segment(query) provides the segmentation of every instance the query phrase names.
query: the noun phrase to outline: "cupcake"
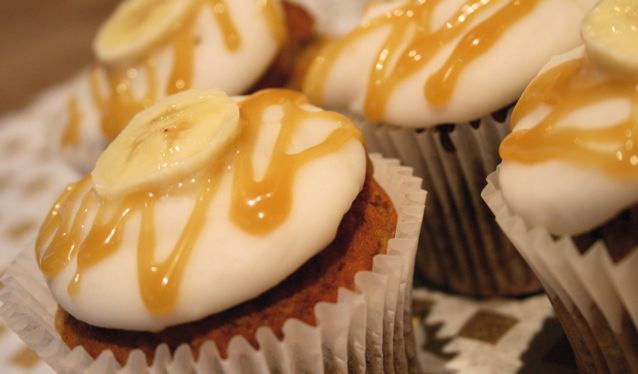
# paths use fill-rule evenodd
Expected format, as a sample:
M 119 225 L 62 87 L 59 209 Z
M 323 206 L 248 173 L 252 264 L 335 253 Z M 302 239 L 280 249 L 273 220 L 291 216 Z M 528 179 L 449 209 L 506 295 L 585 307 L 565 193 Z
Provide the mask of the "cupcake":
M 100 156 L 92 173 L 69 187 L 59 197 L 42 226 L 34 249 L 27 249 L 6 272 L 0 313 L 14 330 L 56 370 L 66 372 L 127 370 L 258 372 L 346 372 L 407 372 L 416 370 L 410 318 L 410 294 L 414 262 L 425 194 L 410 169 L 376 155 L 367 157 L 360 133 L 347 117 L 311 106 L 303 95 L 288 90 L 263 90 L 250 96 L 231 98 L 218 91 L 187 91 L 162 99 L 136 116 Z
M 233 95 L 244 93 L 254 86 L 281 83 L 281 64 L 274 63 L 278 53 L 287 42 L 287 29 L 283 9 L 279 0 L 174 0 L 168 1 L 128 0 L 121 3 L 99 29 L 93 43 L 96 65 L 79 75 L 69 90 L 67 104 L 58 117 L 52 120 L 51 133 L 52 144 L 63 152 L 68 160 L 82 171 L 89 171 L 105 145 L 114 138 L 136 113 L 163 97 L 189 88 L 222 90 Z
M 431 193 L 425 219 L 417 262 L 419 273 L 431 284 L 461 294 L 477 296 L 507 296 L 528 294 L 539 290 L 540 286 L 530 270 L 498 228 L 479 195 L 487 176 L 498 164 L 498 145 L 507 132 L 510 109 L 529 81 L 552 55 L 574 48 L 579 43 L 578 26 L 584 13 L 595 1 L 534 0 L 528 1 L 411 1 L 373 2 L 359 27 L 326 45 L 310 65 L 304 84 L 304 91 L 313 103 L 351 114 L 357 117 L 369 149 L 393 157 L 414 168 L 415 174 L 423 178 L 425 188 Z
M 637 146 L 638 110 L 638 53 L 636 36 L 638 5 L 634 1 L 604 0 L 586 16 L 581 29 L 585 45 L 552 59 L 528 87 L 515 108 L 512 117 L 513 132 L 503 141 L 500 150 L 503 161 L 491 176 L 483 195 L 500 225 L 535 272 L 545 289 L 574 349 L 581 373 L 602 372 L 621 373 L 638 372 L 638 275 L 638 150 Z

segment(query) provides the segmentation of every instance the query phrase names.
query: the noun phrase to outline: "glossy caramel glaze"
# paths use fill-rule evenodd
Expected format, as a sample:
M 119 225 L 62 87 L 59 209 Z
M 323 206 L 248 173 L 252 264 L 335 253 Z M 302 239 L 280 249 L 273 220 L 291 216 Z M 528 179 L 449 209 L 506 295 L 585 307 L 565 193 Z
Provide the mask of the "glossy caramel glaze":
M 152 47 L 141 59 L 137 67 L 106 66 L 99 64 L 94 68 L 91 77 L 91 88 L 93 102 L 100 112 L 100 123 L 102 131 L 106 138 L 113 139 L 135 114 L 154 103 L 163 94 L 170 95 L 192 87 L 194 68 L 194 55 L 196 43 L 193 32 L 196 17 L 206 7 L 210 7 L 223 35 L 224 44 L 228 51 L 235 52 L 241 47 L 241 37 L 224 0 L 198 0 L 198 6 L 175 30 L 167 39 Z M 273 0 L 264 0 L 261 11 L 277 40 L 281 42 L 286 38 L 286 31 L 279 11 Z M 158 87 L 158 79 L 154 58 L 156 51 L 167 46 L 171 49 L 173 61 L 166 87 Z M 140 98 L 136 97 L 132 91 L 133 80 L 141 74 L 147 76 L 147 84 Z M 70 128 L 75 123 L 68 121 L 66 128 Z
M 76 273 L 69 286 L 69 294 L 73 295 L 77 290 L 83 273 L 119 249 L 121 235 L 128 219 L 135 214 L 141 214 L 141 220 L 137 251 L 139 285 L 144 303 L 151 312 L 159 315 L 170 312 L 176 303 L 185 265 L 203 227 L 207 222 L 207 214 L 225 168 L 230 167 L 234 174 L 230 213 L 230 219 L 236 226 L 253 235 L 267 235 L 286 221 L 291 209 L 293 184 L 298 171 L 306 164 L 321 157 L 338 151 L 351 140 L 362 141 L 360 133 L 348 119 L 334 112 L 308 111 L 303 107 L 309 103 L 304 96 L 292 91 L 275 89 L 258 92 L 240 102 L 240 136 L 226 150 L 229 160 L 222 158 L 185 181 L 157 190 L 140 191 L 116 200 L 101 199 L 91 188 L 91 180 L 87 177 L 66 189 L 57 201 L 42 226 L 36 245 L 36 253 L 42 272 L 49 278 L 55 277 L 77 257 Z M 154 207 L 159 198 L 194 193 L 196 202 L 170 255 L 162 262 L 155 261 L 156 236 Z M 274 105 L 280 106 L 283 112 L 280 130 L 274 146 L 272 157 L 263 178 L 256 180 L 252 162 L 265 111 Z M 307 120 L 321 120 L 338 125 L 324 141 L 294 154 L 287 153 L 300 124 Z M 91 223 L 87 217 L 90 210 L 97 214 Z
M 67 110 L 68 116 L 67 124 L 61 138 L 61 144 L 63 147 L 70 146 L 77 143 L 79 139 L 79 134 L 80 124 L 82 120 L 82 117 L 78 107 L 77 97 L 71 97 L 68 102 L 68 106 Z
M 345 37 L 328 44 L 317 56 L 306 77 L 305 90 L 314 102 L 321 104 L 325 83 L 335 62 L 353 42 L 383 28 L 389 28 L 390 32 L 377 54 L 369 77 L 364 106 L 365 115 L 372 120 L 382 120 L 390 96 L 397 86 L 414 75 L 435 57 L 441 50 L 460 37 L 461 38 L 440 68 L 424 82 L 424 97 L 432 106 L 443 106 L 448 102 L 458 82 L 459 77 L 466 67 L 491 48 L 498 39 L 516 22 L 531 12 L 538 3 L 538 0 L 511 0 L 491 15 L 472 28 L 468 25 L 477 17 L 502 2 L 497 0 L 466 0 L 460 8 L 436 30 L 431 26 L 434 11 L 441 2 L 434 0 L 410 0 L 406 5 L 376 17 L 360 26 Z
M 602 71 L 585 57 L 579 59 L 567 61 L 548 70 L 534 80 L 524 93 L 513 112 L 511 124 L 514 128 L 527 115 L 544 106 L 548 106 L 552 109 L 535 127 L 515 131 L 504 140 L 500 148 L 500 154 L 503 159 L 529 164 L 552 160 L 561 160 L 588 168 L 593 168 L 618 179 L 638 178 L 638 88 L 638 78 Z M 608 100 L 619 98 L 625 99 L 631 103 L 630 113 L 625 119 L 611 126 L 596 128 L 584 128 L 559 126 L 560 122 L 574 113 Z

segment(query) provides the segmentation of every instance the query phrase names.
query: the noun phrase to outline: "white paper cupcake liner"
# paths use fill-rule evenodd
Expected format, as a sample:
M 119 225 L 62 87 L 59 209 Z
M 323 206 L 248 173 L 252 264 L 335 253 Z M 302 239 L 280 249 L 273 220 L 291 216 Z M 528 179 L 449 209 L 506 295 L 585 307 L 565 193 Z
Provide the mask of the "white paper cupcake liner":
M 500 190 L 497 170 L 488 177 L 488 184 L 482 194 L 485 201 L 495 215 L 498 223 L 537 275 L 554 306 L 576 353 L 579 366 L 584 372 L 638 372 L 638 293 L 635 288 L 638 283 L 638 247 L 618 263 L 613 262 L 603 242 L 596 242 L 583 254 L 577 249 L 570 237 L 556 238 L 544 228 L 528 226 L 521 217 L 510 211 Z
M 125 367 L 121 367 L 110 352 L 104 352 L 94 361 L 82 347 L 70 350 L 61 339 L 55 328 L 55 315 L 58 307 L 36 265 L 32 247 L 27 247 L 9 268 L 2 279 L 4 287 L 0 293 L 0 314 L 9 326 L 44 360 L 57 372 L 72 373 L 88 372 L 97 373 L 180 373 L 193 371 L 211 373 L 347 373 L 416 373 L 417 367 L 411 320 L 411 294 L 413 270 L 426 193 L 420 188 L 421 180 L 412 175 L 412 168 L 401 166 L 398 160 L 383 159 L 379 154 L 371 154 L 371 159 L 375 169 L 374 176 L 392 199 L 398 215 L 396 236 L 388 242 L 387 254 L 375 256 L 372 270 L 357 273 L 355 277 L 356 291 L 340 288 L 337 303 L 320 302 L 315 307 L 317 326 L 311 326 L 294 319 L 288 320 L 283 326 L 284 339 L 279 341 L 271 329 L 265 327 L 258 330 L 256 336 L 260 349 L 255 349 L 242 337 L 233 337 L 229 343 L 227 359 L 223 359 L 212 342 L 203 345 L 196 361 L 189 346 L 182 345 L 171 355 L 166 345 L 156 348 L 153 365 L 148 367 L 143 353 L 139 350 L 133 351 Z
M 491 213 L 480 197 L 487 175 L 495 169 L 499 161 L 498 146 L 509 130 L 507 124 L 499 122 L 490 115 L 480 119 L 478 129 L 467 123 L 451 125 L 452 131 L 443 136 L 438 128 L 418 129 L 402 128 L 385 124 L 374 124 L 360 118 L 356 120 L 364 134 L 369 150 L 382 153 L 386 157 L 398 158 L 404 164 L 414 168 L 415 175 L 423 179 L 425 189 L 429 192 L 428 205 L 426 210 L 417 259 L 417 269 L 420 275 L 434 285 L 462 294 L 477 296 L 508 296 L 529 294 L 540 290 L 540 286 L 533 274 L 495 223 Z M 445 148 L 447 144 L 453 145 L 454 151 Z

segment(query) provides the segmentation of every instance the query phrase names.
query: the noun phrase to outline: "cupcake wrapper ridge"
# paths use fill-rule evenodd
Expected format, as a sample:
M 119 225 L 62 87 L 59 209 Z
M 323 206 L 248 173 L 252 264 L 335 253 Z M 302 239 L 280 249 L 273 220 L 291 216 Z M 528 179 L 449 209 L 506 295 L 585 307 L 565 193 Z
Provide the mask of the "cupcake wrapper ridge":
M 509 296 L 529 294 L 540 290 L 540 285 L 530 270 L 495 222 L 492 214 L 479 196 L 487 175 L 495 169 L 498 162 L 498 146 L 509 130 L 507 124 L 488 116 L 481 119 L 478 126 L 467 123 L 440 126 L 436 128 L 418 129 L 402 128 L 385 124 L 374 124 L 360 118 L 355 120 L 363 131 L 369 151 L 380 152 L 387 157 L 398 158 L 405 164 L 414 168 L 415 175 L 423 178 L 424 187 L 429 193 L 428 203 L 424 219 L 417 258 L 417 269 L 419 274 L 432 284 L 462 294 L 476 296 Z
M 585 373 L 594 372 L 638 372 L 638 294 L 635 287 L 638 283 L 638 247 L 620 262 L 614 263 L 603 243 L 598 241 L 582 254 L 576 247 L 570 237 L 564 236 L 557 239 L 545 229 L 538 227 L 529 227 L 523 219 L 510 211 L 500 189 L 497 170 L 488 177 L 488 184 L 482 194 L 485 201 L 495 215 L 498 223 L 534 271 L 545 289 L 565 330 L 575 352 L 580 370 Z
M 260 349 L 255 349 L 242 337 L 235 337 L 230 341 L 227 358 L 223 359 L 212 341 L 203 345 L 196 360 L 189 346 L 183 345 L 171 353 L 166 345 L 160 345 L 156 350 L 153 365 L 149 367 L 140 349 L 132 352 L 125 367 L 120 367 L 110 351 L 104 352 L 94 361 L 81 346 L 70 350 L 60 338 L 55 328 L 55 317 L 58 307 L 36 265 L 32 246 L 27 247 L 9 268 L 2 279 L 4 287 L 0 292 L 0 315 L 17 334 L 56 371 L 65 373 L 88 372 L 112 373 L 116 371 L 158 373 L 204 372 L 209 373 L 265 373 L 269 372 L 290 373 L 308 372 L 317 373 L 344 373 L 348 372 L 373 373 L 417 373 L 417 364 L 411 320 L 411 294 L 414 260 L 423 213 L 426 193 L 420 188 L 421 180 L 412 175 L 412 168 L 401 166 L 398 160 L 383 159 L 379 154 L 371 154 L 375 178 L 392 199 L 399 217 L 395 237 L 388 242 L 387 254 L 375 256 L 372 270 L 357 273 L 355 277 L 355 290 L 340 289 L 337 303 L 318 303 L 315 307 L 317 326 L 311 326 L 294 319 L 288 320 L 283 327 L 284 339 L 279 341 L 271 329 L 264 327 L 257 331 L 256 336 Z

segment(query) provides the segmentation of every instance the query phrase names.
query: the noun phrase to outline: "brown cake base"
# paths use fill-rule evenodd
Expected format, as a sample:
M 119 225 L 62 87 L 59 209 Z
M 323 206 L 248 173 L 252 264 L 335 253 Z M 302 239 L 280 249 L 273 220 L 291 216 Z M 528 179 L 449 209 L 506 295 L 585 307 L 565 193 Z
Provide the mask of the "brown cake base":
M 388 240 L 393 237 L 397 221 L 397 217 L 390 199 L 378 184 L 368 175 L 363 189 L 340 224 L 335 240 L 327 247 L 280 284 L 258 297 L 223 312 L 198 321 L 168 328 L 158 333 L 138 332 L 99 328 L 80 321 L 60 309 L 57 318 L 57 328 L 62 338 L 69 347 L 83 346 L 92 357 L 97 358 L 102 351 L 110 350 L 121 365 L 126 362 L 131 351 L 139 349 L 145 353 L 149 366 L 153 361 L 154 351 L 159 344 L 166 343 L 173 352 L 180 344 L 189 344 L 196 356 L 202 344 L 211 340 L 215 342 L 222 357 L 226 357 L 230 339 L 238 334 L 245 337 L 254 347 L 258 347 L 255 335 L 258 327 L 269 326 L 279 338 L 283 337 L 282 327 L 288 319 L 295 318 L 311 325 L 315 324 L 314 306 L 319 302 L 336 302 L 339 287 L 354 289 L 354 276 L 357 272 L 371 269 L 374 255 L 385 253 Z
M 536 272 L 560 322 L 573 350 L 580 373 L 638 373 L 638 331 L 631 314 L 632 301 L 630 297 L 635 283 L 626 271 L 632 272 L 631 263 L 619 264 L 623 261 L 632 261 L 637 248 L 635 230 L 638 226 L 638 207 L 631 207 L 602 225 L 575 237 L 559 236 L 552 234 L 545 228 L 531 224 L 511 210 L 505 200 L 497 171 L 488 177 L 488 186 L 483 192 L 483 197 L 496 216 L 503 229 L 515 242 L 522 255 L 527 259 Z M 577 250 L 591 257 L 580 259 Z
M 606 320 L 598 306 L 592 304 L 589 311 L 592 320 L 588 322 L 575 305 L 567 306 L 567 300 L 562 300 L 554 294 L 553 290 L 546 288 L 547 294 L 557 316 L 562 326 L 574 352 L 580 373 L 633 373 L 638 366 L 638 355 L 635 350 L 638 345 L 638 335 L 626 311 L 621 310 L 622 331 L 618 333 L 614 332 Z
M 586 253 L 592 246 L 595 242 L 600 240 L 604 243 L 610 257 L 615 264 L 620 262 L 638 248 L 638 204 L 624 210 L 607 222 L 589 231 L 573 237 L 572 240 L 581 253 Z
M 596 305 L 595 304 L 590 312 L 595 318 L 596 323 L 586 327 L 592 331 L 589 346 L 599 347 L 600 354 L 591 353 L 595 349 L 590 349 L 584 353 L 579 355 L 576 344 L 571 340 L 581 372 L 586 373 L 604 372 L 619 373 L 638 372 L 638 331 L 634 325 L 626 309 L 622 308 L 619 315 L 622 327 L 620 332 L 613 331 Z M 582 254 L 586 254 L 596 242 L 602 242 L 613 264 L 617 265 L 638 248 L 638 204 L 624 210 L 605 223 L 586 232 L 571 238 L 575 246 Z M 558 316 L 563 324 L 574 314 L 560 312 L 556 307 L 556 303 L 553 302 Z M 585 364 L 589 361 L 594 362 L 597 366 L 592 368 Z M 568 331 L 567 336 L 572 337 L 572 333 Z

